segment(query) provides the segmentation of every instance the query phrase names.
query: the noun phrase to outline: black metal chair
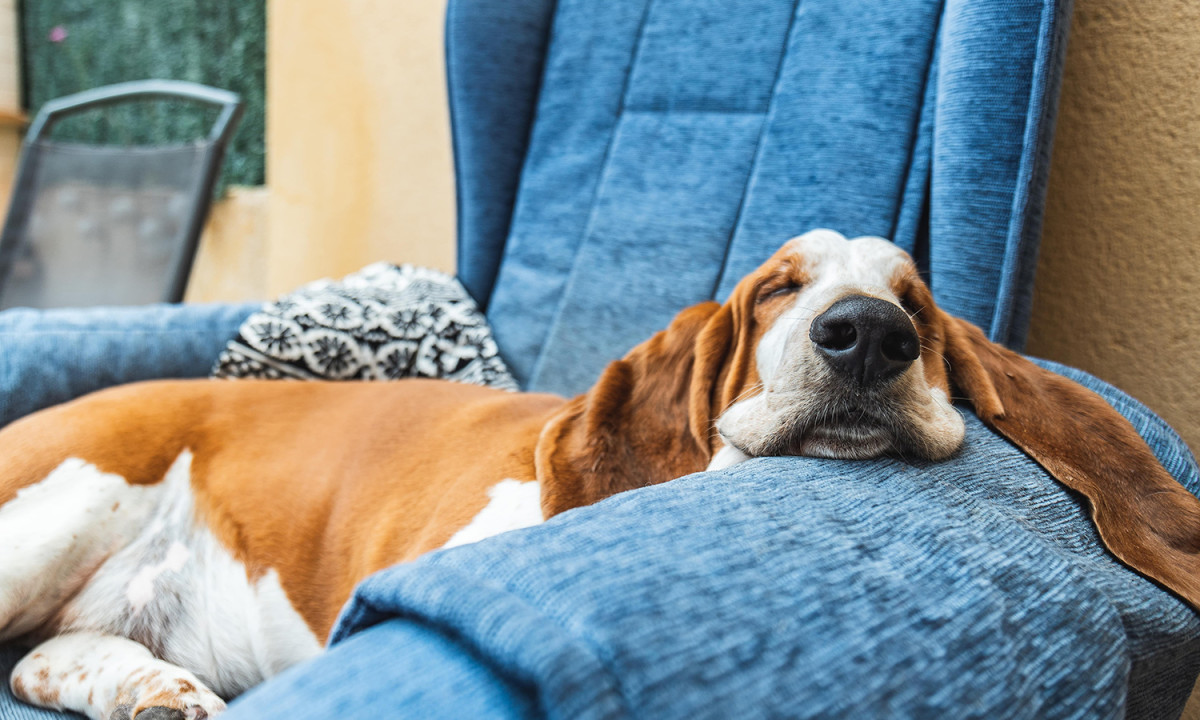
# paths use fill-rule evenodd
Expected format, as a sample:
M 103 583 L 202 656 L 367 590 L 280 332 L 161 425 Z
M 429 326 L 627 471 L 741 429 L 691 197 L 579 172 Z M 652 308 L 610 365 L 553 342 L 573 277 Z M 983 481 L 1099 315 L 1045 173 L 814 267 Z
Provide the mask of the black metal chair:
M 41 308 L 98 305 L 125 305 L 182 300 L 227 144 L 243 110 L 238 94 L 182 81 L 148 80 L 116 84 L 67 96 L 46 103 L 32 122 L 25 138 L 6 221 L 0 239 L 0 309 L 18 306 Z M 216 106 L 219 113 L 204 137 L 188 142 L 147 145 L 96 144 L 52 139 L 50 130 L 64 118 L 105 106 L 150 100 L 180 100 Z

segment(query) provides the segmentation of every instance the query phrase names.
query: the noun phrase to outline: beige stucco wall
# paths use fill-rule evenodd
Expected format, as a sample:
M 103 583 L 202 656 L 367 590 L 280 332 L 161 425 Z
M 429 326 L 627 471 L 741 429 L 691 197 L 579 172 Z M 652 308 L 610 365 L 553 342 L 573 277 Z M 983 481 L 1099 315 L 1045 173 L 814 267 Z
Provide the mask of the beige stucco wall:
M 267 255 L 266 251 L 269 193 L 266 187 L 232 187 L 213 204 L 189 279 L 185 300 L 191 302 L 264 300 L 270 297 L 267 287 Z
M 454 188 L 442 51 L 443 0 L 399 4 L 390 0 L 268 0 L 267 188 L 235 188 L 215 203 L 186 296 L 193 301 L 263 299 L 317 278 L 342 275 L 375 261 L 409 262 L 452 271 L 454 267 Z
M 1178 429 L 1194 450 L 1200 449 L 1200 75 L 1200 4 L 1193 0 L 1077 0 L 1067 57 L 1048 196 L 1047 212 L 1036 286 L 1029 352 L 1087 369 L 1141 399 Z
M 454 270 L 454 188 L 442 52 L 443 0 L 398 3 L 393 0 L 268 0 L 268 38 L 267 179 L 270 190 L 267 250 L 268 289 L 279 293 L 316 277 L 345 274 L 378 259 Z
M 452 271 L 454 267 L 454 188 L 441 41 L 444 1 L 397 3 L 386 0 L 268 0 L 267 188 L 235 188 L 215 203 L 186 296 L 193 301 L 264 299 L 319 277 L 340 276 L 375 261 L 409 262 Z

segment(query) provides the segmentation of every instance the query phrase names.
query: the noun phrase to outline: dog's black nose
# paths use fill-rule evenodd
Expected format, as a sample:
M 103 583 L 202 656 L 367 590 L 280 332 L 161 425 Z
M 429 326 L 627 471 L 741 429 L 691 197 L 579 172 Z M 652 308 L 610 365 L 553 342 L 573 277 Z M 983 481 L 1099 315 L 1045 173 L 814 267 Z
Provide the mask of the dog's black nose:
M 836 371 L 863 386 L 891 379 L 910 366 L 920 355 L 920 342 L 914 326 L 906 314 L 899 306 L 881 299 L 858 295 L 844 298 L 836 302 L 812 322 L 809 335 L 817 350 Z

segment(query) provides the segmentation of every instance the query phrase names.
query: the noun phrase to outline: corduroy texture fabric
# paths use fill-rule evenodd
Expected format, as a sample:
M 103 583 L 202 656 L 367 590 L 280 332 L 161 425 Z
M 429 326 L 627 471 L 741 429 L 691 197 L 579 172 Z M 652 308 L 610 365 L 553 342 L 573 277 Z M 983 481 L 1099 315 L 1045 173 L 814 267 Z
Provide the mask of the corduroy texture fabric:
M 509 226 L 536 105 L 555 0 L 455 0 L 448 4 L 446 20 L 446 62 L 455 158 L 458 232 L 457 275 L 484 311 L 491 294 Z
M 1018 348 L 1024 339 L 1068 2 L 1049 0 L 874 2 L 870 0 L 616 0 L 604 3 L 558 1 L 537 106 L 506 245 L 488 311 L 505 359 L 526 388 L 573 394 L 590 385 L 604 365 L 661 327 L 684 305 L 727 296 L 734 284 L 789 238 L 816 227 L 889 237 L 917 254 L 940 305 L 988 330 L 992 338 Z M 468 223 L 460 233 L 460 254 L 478 266 L 500 247 L 495 230 Z M 512 176 L 499 176 L 497 193 L 467 197 L 462 211 L 505 208 Z M 459 152 L 480 129 L 467 124 L 477 103 L 455 111 Z M 516 124 L 496 130 L 511 143 L 521 134 Z M 475 159 L 458 157 L 460 184 Z M 451 83 L 474 69 L 451 65 Z M 515 99 L 519 109 L 528 99 L 526 82 Z M 533 62 L 520 54 L 520 76 Z
M 47 310 L 15 309 L 0 313 L 0 427 L 24 415 L 112 385 L 150 379 L 205 377 L 228 340 L 236 335 L 239 325 L 258 305 L 159 305 L 142 307 Z
M 833 461 L 798 458 L 764 459 L 624 494 L 533 528 L 431 555 L 372 577 L 360 586 L 335 632 L 333 653 L 253 692 L 234 706 L 230 720 L 274 714 L 296 718 L 361 717 L 382 706 L 398 717 L 443 717 L 455 699 L 429 678 L 448 678 L 476 689 L 471 717 L 632 718 L 907 717 L 920 718 L 1169 718 L 1178 716 L 1199 667 L 1200 617 L 1175 597 L 1116 562 L 1100 545 L 1084 505 L 1024 455 L 969 416 L 967 443 L 949 462 Z M 1138 403 L 1077 371 L 1064 371 L 1103 392 L 1150 441 L 1162 462 L 1195 493 L 1200 489 L 1195 461 L 1175 433 Z

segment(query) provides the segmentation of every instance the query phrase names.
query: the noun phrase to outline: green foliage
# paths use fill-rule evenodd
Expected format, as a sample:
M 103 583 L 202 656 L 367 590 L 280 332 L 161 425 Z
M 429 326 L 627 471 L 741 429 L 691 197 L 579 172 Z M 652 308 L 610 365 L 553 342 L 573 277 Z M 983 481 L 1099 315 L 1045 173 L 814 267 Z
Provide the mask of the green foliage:
M 266 25 L 265 0 L 25 0 L 20 4 L 26 104 L 32 117 L 46 100 L 113 83 L 148 78 L 186 80 L 238 92 L 246 109 L 227 153 L 221 184 L 261 185 L 264 181 L 265 37 Z M 155 101 L 132 108 L 111 108 L 90 112 L 57 125 L 53 136 L 91 142 L 137 143 L 183 141 L 203 135 L 216 115 L 193 104 Z M 65 29 L 66 38 L 54 43 L 62 33 L 54 28 Z

